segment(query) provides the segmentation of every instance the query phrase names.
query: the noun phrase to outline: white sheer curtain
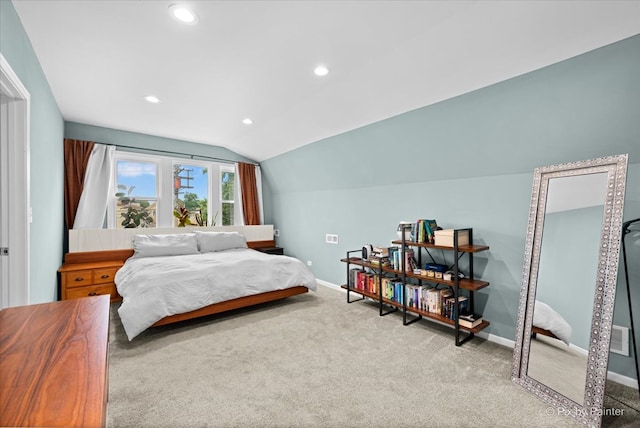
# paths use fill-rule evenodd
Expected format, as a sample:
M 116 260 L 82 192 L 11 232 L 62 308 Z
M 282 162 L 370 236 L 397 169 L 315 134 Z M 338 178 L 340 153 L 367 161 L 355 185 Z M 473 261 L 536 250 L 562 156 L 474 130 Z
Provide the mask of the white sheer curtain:
M 261 169 L 259 165 L 255 165 L 256 182 L 259 208 L 260 216 L 260 224 L 264 224 L 263 198 L 262 193 L 262 186 Z
M 110 193 L 110 188 L 113 169 L 113 159 L 115 151 L 115 147 L 101 144 L 95 144 L 88 162 L 84 183 L 83 191 L 79 203 L 73 227 L 73 229 L 82 229 L 103 228 L 105 216 L 107 209 Z
M 240 181 L 240 176 L 238 166 L 238 162 L 233 165 L 235 169 L 234 174 L 234 225 L 241 226 L 245 226 L 244 217 L 244 212 L 242 200 L 242 193 Z

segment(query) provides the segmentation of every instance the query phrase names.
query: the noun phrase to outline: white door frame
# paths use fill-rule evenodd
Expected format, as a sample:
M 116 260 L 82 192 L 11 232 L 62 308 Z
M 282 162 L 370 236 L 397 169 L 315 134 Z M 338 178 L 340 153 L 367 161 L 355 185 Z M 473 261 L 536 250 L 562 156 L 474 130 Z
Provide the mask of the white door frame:
M 30 226 L 31 218 L 30 193 L 30 95 L 3 55 L 0 52 L 0 92 L 11 101 L 6 104 L 7 114 L 7 129 L 2 132 L 7 137 L 8 181 L 6 188 L 8 196 L 8 245 L 9 249 L 8 266 L 7 284 L 2 284 L 2 296 L 1 306 L 6 307 L 30 304 L 30 283 L 29 279 L 30 267 Z

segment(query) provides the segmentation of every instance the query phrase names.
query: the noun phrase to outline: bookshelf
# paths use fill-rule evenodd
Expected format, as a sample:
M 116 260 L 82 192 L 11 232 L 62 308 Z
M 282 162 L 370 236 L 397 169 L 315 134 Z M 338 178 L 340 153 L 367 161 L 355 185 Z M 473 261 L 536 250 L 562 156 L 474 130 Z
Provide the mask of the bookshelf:
M 473 245 L 473 232 L 471 228 L 453 230 L 453 246 L 445 246 L 405 240 L 404 229 L 402 233 L 403 239 L 391 241 L 394 245 L 399 246 L 401 265 L 399 269 L 381 263 L 376 264 L 355 255 L 363 250 L 347 251 L 347 257 L 340 260 L 347 265 L 347 284 L 340 286 L 347 291 L 347 303 L 351 303 L 369 298 L 378 302 L 380 316 L 402 310 L 404 326 L 423 319 L 436 321 L 454 329 L 455 342 L 457 347 L 473 338 L 475 334 L 488 327 L 491 323 L 484 318 L 480 324 L 470 328 L 459 324 L 459 298 L 463 296 L 467 299 L 467 310 L 473 313 L 475 309 L 474 304 L 474 292 L 489 286 L 489 282 L 474 277 L 473 254 L 489 250 L 489 246 L 481 245 Z M 452 315 L 448 316 L 422 308 L 408 305 L 407 288 L 412 286 L 436 288 L 440 290 L 450 290 L 453 298 Z M 434 256 L 433 250 L 440 250 L 453 254 L 453 263 L 448 270 L 453 272 L 451 280 L 426 276 L 409 271 L 405 268 L 406 254 L 411 248 L 417 257 L 418 266 L 422 266 L 422 256 L 424 252 L 433 262 L 439 258 Z M 401 301 L 388 298 L 383 289 L 384 278 L 396 278 L 394 284 L 400 284 L 402 296 Z M 352 282 L 352 267 L 359 267 L 373 280 L 374 285 L 370 287 L 358 287 Z M 466 278 L 458 278 L 461 260 L 465 255 L 468 260 Z M 463 232 L 469 235 L 469 245 L 458 245 L 458 235 Z M 360 298 L 352 299 L 351 293 L 355 293 Z M 444 262 L 442 255 L 439 259 Z

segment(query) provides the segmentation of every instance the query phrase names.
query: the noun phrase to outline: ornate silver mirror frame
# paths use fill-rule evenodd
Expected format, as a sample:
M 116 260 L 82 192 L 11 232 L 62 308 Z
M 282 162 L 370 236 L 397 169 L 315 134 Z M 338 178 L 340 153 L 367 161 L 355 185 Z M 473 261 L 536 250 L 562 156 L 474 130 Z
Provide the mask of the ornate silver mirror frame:
M 619 257 L 628 154 L 549 166 L 535 169 L 533 183 L 524 259 L 512 372 L 512 380 L 537 396 L 555 409 L 558 414 L 566 414 L 586 426 L 597 427 L 601 425 L 609 351 Z M 533 315 L 539 276 L 543 232 L 550 180 L 565 177 L 575 177 L 595 174 L 606 175 L 606 197 L 602 200 L 603 210 L 598 251 L 595 285 L 592 308 L 591 323 L 586 360 L 586 376 L 584 380 L 584 397 L 582 402 L 569 398 L 548 385 L 529 376 L 528 371 L 533 329 Z M 572 251 L 571 243 L 567 243 L 565 251 Z

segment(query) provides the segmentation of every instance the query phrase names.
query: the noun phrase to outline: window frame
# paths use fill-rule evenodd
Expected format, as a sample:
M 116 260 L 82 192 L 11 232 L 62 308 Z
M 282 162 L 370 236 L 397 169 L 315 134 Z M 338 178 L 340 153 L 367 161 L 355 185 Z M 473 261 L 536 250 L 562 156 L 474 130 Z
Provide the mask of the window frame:
M 237 219 L 235 198 L 237 197 L 237 171 L 234 163 L 210 161 L 206 160 L 167 156 L 152 154 L 125 151 L 116 149 L 113 161 L 113 172 L 110 185 L 111 200 L 107 208 L 107 217 L 106 228 L 111 229 L 119 229 L 117 225 L 116 210 L 117 199 L 114 195 L 117 191 L 117 166 L 119 161 L 143 162 L 156 164 L 156 218 L 155 227 L 147 229 L 164 228 L 175 228 L 173 212 L 174 204 L 173 181 L 173 166 L 177 164 L 208 168 L 208 190 L 207 199 L 208 203 L 207 224 L 211 226 L 214 214 L 218 213 L 216 227 L 222 224 L 222 172 L 234 172 L 234 201 L 224 201 L 234 203 L 234 225 Z M 217 184 L 212 181 L 217 177 Z
M 236 224 L 236 198 L 238 193 L 237 190 L 238 181 L 237 180 L 237 172 L 234 164 L 233 166 L 226 165 L 221 165 L 219 169 L 218 181 L 219 193 L 220 221 L 222 226 L 223 214 L 223 204 L 232 204 L 233 223 Z M 232 200 L 223 200 L 223 192 L 222 188 L 223 184 L 222 179 L 224 173 L 233 173 L 233 190 L 232 194 L 233 198 Z

